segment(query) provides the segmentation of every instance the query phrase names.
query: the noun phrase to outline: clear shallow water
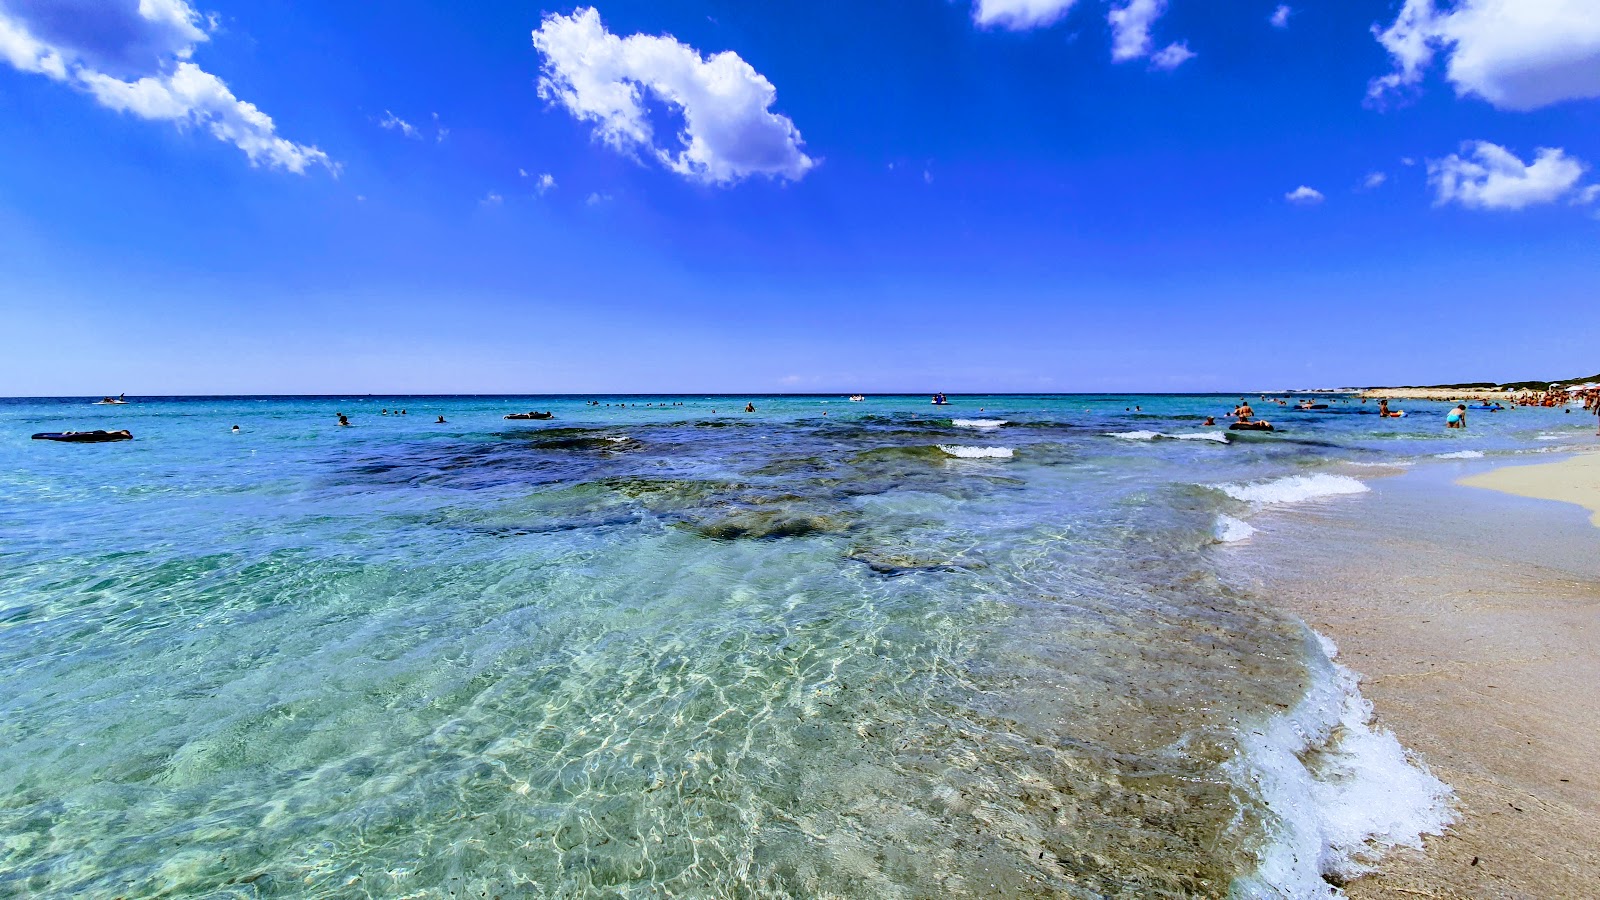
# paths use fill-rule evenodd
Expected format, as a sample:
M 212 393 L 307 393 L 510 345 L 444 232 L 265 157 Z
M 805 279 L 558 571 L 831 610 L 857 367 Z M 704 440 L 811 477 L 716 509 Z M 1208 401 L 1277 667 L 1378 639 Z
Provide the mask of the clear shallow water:
M 1242 546 L 1254 511 L 1299 502 L 1348 502 L 1389 464 L 1462 465 L 1439 454 L 1533 452 L 1584 442 L 1594 419 L 1544 409 L 1473 415 L 1466 434 L 1443 431 L 1444 404 L 1407 403 L 1411 417 L 1382 421 L 1351 401 L 1323 414 L 1261 407 L 1284 431 L 1227 441 L 1199 422 L 1237 397 L 961 397 L 940 409 L 919 398 L 752 398 L 684 397 L 595 408 L 576 398 L 280 398 L 141 400 L 115 408 L 74 400 L 0 400 L 0 805 L 0 895 L 327 896 L 1212 896 L 1293 893 L 1321 883 L 1316 820 L 1336 780 L 1297 766 L 1295 740 L 1334 756 L 1348 696 L 1320 644 L 1263 599 L 1223 587 L 1219 537 Z M 76 446 L 29 441 L 32 431 L 129 427 L 134 442 Z M 504 422 L 502 413 L 553 409 L 550 422 Z

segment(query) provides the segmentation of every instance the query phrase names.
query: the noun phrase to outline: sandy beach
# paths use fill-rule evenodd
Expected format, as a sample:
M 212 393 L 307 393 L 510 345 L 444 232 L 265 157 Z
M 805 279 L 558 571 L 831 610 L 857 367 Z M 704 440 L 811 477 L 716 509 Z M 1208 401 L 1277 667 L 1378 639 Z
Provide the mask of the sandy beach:
M 1405 399 L 1447 401 L 1479 400 L 1484 401 L 1506 401 L 1515 394 L 1494 388 L 1471 389 L 1467 388 L 1378 387 L 1365 389 L 1357 395 L 1364 399 L 1385 399 L 1396 400 Z
M 1523 497 L 1577 504 L 1593 513 L 1592 522 L 1600 528 L 1600 453 L 1589 453 L 1552 463 L 1506 466 L 1462 479 L 1460 483 L 1468 486 L 1495 490 Z
M 1250 577 L 1340 646 L 1340 661 L 1360 672 L 1379 721 L 1455 790 L 1457 821 L 1444 836 L 1429 838 L 1424 851 L 1400 850 L 1386 857 L 1380 870 L 1347 886 L 1350 897 L 1505 898 L 1600 897 L 1600 859 L 1592 849 L 1600 825 L 1600 753 L 1592 737 L 1600 727 L 1600 667 L 1595 650 L 1600 641 L 1600 537 L 1579 507 L 1460 487 L 1461 466 L 1440 466 L 1374 482 L 1374 494 L 1352 503 L 1330 504 L 1303 519 L 1265 525 L 1247 552 Z M 1587 455 L 1553 464 L 1511 467 L 1470 475 L 1464 482 L 1579 503 L 1600 488 L 1600 455 Z

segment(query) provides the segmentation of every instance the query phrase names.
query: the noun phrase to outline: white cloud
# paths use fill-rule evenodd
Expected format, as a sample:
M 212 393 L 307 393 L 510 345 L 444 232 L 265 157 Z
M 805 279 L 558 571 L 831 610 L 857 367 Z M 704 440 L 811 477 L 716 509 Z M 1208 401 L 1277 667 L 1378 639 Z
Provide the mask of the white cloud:
M 398 117 L 390 111 L 385 110 L 385 116 L 377 123 L 386 130 L 396 130 L 408 138 L 420 139 L 421 135 L 417 128 L 410 123 Z
M 529 173 L 523 168 L 519 168 L 518 171 L 519 177 L 525 178 L 529 177 Z
M 1291 8 L 1286 5 L 1279 5 L 1269 17 L 1269 21 L 1272 26 L 1280 29 L 1287 28 L 1290 16 L 1292 12 Z
M 1367 175 L 1363 182 L 1363 187 L 1369 190 L 1374 189 L 1382 185 L 1387 181 L 1387 175 L 1383 172 L 1375 171 Z
M 707 183 L 728 185 L 755 174 L 798 181 L 817 163 L 802 151 L 802 137 L 789 118 L 770 111 L 777 95 L 773 84 L 731 50 L 704 57 L 695 49 L 669 36 L 634 35 L 624 38 L 608 33 L 594 8 L 581 8 L 570 16 L 548 15 L 531 37 L 544 60 L 539 96 L 560 104 L 579 120 L 595 123 L 597 137 L 622 152 L 644 151 L 681 176 Z M 651 98 L 682 114 L 683 122 L 679 148 L 659 147 L 649 117 L 646 101 Z
M 1285 195 L 1286 201 L 1299 205 L 1313 205 L 1320 204 L 1325 199 L 1322 193 L 1312 188 L 1303 185 Z
M 586 199 L 586 205 L 593 207 L 598 206 L 609 202 L 614 198 L 608 193 L 592 192 Z
M 1459 95 L 1477 95 L 1500 109 L 1526 111 L 1565 100 L 1600 97 L 1600 11 L 1594 0 L 1458 0 L 1450 11 L 1437 9 L 1433 0 L 1407 0 L 1393 23 L 1386 28 L 1373 27 L 1374 34 L 1394 60 L 1395 71 L 1371 81 L 1368 98 L 1376 101 L 1419 83 L 1439 51 L 1449 55 L 1445 74 Z
M 1571 201 L 1572 205 L 1589 205 L 1600 199 L 1600 184 L 1593 184 L 1584 187 L 1576 191 Z
M 1151 49 L 1150 26 L 1165 12 L 1165 0 L 1127 0 L 1123 5 L 1112 8 L 1107 17 L 1113 32 L 1112 59 L 1116 61 L 1125 61 L 1148 56 Z
M 1171 70 L 1197 55 L 1190 50 L 1185 42 L 1178 42 L 1170 45 L 1152 56 L 1151 61 L 1152 66 L 1159 69 Z
M 485 206 L 497 206 L 503 203 L 503 196 L 494 192 L 490 192 L 479 202 Z
M 985 27 L 999 27 L 1015 30 L 1024 30 L 1047 26 L 1061 19 L 1075 5 L 1075 0 L 977 0 L 973 16 L 975 23 Z
M 449 129 L 443 126 L 440 122 L 439 113 L 435 112 L 431 114 L 435 129 L 435 142 L 438 143 L 443 141 L 449 133 Z
M 1429 179 L 1436 192 L 1436 205 L 1456 203 L 1468 208 L 1491 210 L 1519 210 L 1529 206 L 1550 203 L 1569 195 L 1583 196 L 1587 191 L 1576 186 L 1588 166 L 1557 148 L 1542 148 L 1536 151 L 1534 161 L 1527 165 L 1504 147 L 1485 141 L 1463 143 L 1462 153 L 1428 162 Z
M 190 61 L 196 46 L 208 40 L 210 23 L 183 0 L 0 0 L 0 60 L 23 72 L 39 74 L 85 93 L 107 108 L 149 119 L 202 127 L 218 139 L 242 149 L 253 165 L 266 165 L 300 173 L 314 164 L 338 171 L 326 153 L 313 146 L 297 144 L 278 136 L 272 119 L 255 106 L 236 97 L 224 82 Z
M 538 178 L 536 182 L 536 190 L 538 194 L 542 195 L 557 187 L 556 179 L 549 173 L 543 173 Z
M 1120 62 L 1149 57 L 1154 68 L 1169 70 L 1175 68 L 1196 55 L 1184 42 L 1174 43 L 1152 54 L 1151 26 L 1166 11 L 1166 0 L 1127 0 L 1120 6 L 1114 6 L 1106 17 L 1111 27 L 1113 40 L 1111 54 L 1113 61 Z

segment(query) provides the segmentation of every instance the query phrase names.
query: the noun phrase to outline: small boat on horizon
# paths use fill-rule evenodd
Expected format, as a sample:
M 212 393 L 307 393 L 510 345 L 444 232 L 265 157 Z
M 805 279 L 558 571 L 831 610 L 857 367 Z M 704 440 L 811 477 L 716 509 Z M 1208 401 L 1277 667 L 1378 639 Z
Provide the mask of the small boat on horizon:
M 122 405 L 127 404 L 124 393 L 115 398 L 107 396 L 99 401 L 95 401 L 93 405 Z
M 848 399 L 852 402 L 864 402 L 866 398 L 864 395 L 858 394 L 852 394 Z
M 949 402 L 947 396 L 940 392 L 932 396 L 931 403 L 933 405 L 948 405 Z

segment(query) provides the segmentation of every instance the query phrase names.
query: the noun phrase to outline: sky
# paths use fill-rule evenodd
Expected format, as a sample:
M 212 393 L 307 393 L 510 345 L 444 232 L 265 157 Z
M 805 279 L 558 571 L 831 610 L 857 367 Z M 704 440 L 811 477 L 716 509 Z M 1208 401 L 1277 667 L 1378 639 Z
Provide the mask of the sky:
M 1600 372 L 1600 0 L 880 0 L 868 3 L 593 0 L 597 5 L 237 0 L 0 0 L 0 396 L 349 393 L 1217 391 L 1569 377 Z

